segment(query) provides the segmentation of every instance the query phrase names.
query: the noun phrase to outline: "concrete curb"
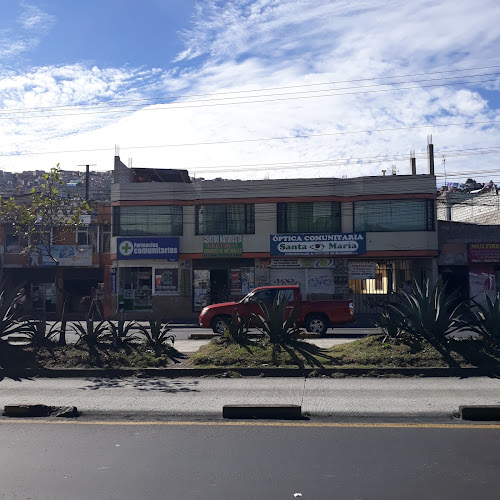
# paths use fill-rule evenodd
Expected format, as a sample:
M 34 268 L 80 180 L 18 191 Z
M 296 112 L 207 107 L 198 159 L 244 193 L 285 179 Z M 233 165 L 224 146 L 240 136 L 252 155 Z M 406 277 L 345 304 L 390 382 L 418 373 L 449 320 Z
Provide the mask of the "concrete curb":
M 302 419 L 301 405 L 275 405 L 269 404 L 267 405 L 223 405 L 223 418 L 248 419 L 260 418 L 267 419 Z
M 63 417 L 75 417 L 79 416 L 77 408 L 73 406 L 67 407 L 59 407 L 49 406 L 42 404 L 37 404 L 27 405 L 5 405 L 2 415 L 8 417 L 17 417 L 21 418 L 36 417 L 46 417 L 50 416 Z
M 268 377 L 325 377 L 336 376 L 357 377 L 361 376 L 370 377 L 395 376 L 446 377 L 481 377 L 485 376 L 496 377 L 500 376 L 500 367 L 492 368 L 302 368 L 257 367 L 253 368 L 239 367 L 191 368 L 182 367 L 178 368 L 133 368 L 124 367 L 111 369 L 101 368 L 36 368 L 13 371 L 6 371 L 0 368 L 0 378 L 8 377 L 25 378 L 31 377 L 54 378 L 60 377 L 73 378 L 88 378 L 157 377 L 174 378 L 187 377 L 196 378 L 206 376 L 234 376 L 253 377 L 257 376 Z
M 473 406 L 459 406 L 459 413 L 461 420 L 483 421 L 500 421 L 500 405 L 477 405 Z

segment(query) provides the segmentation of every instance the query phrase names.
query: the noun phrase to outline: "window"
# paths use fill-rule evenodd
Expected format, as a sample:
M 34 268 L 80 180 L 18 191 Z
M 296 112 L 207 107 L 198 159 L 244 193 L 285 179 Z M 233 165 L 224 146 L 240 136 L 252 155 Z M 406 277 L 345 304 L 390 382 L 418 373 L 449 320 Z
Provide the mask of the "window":
M 354 232 L 365 231 L 377 232 L 386 231 L 434 231 L 434 201 L 425 199 L 415 200 L 388 200 L 366 201 L 354 202 Z
M 113 207 L 113 236 L 175 236 L 182 235 L 183 213 L 182 206 L 124 206 L 120 207 Z
M 21 237 L 20 235 L 16 235 L 14 227 L 10 227 L 6 225 L 5 228 L 5 252 L 7 253 L 18 254 L 28 246 L 28 242 L 27 238 Z
M 196 206 L 196 234 L 200 235 L 219 234 L 255 234 L 255 213 L 253 204 L 236 204 L 234 205 L 200 205 Z
M 277 208 L 277 229 L 278 233 L 334 233 L 341 232 L 340 202 L 302 202 L 298 203 L 278 203 Z
M 94 224 L 87 226 L 81 226 L 77 228 L 77 245 L 92 245 L 93 254 L 94 253 L 98 252 L 98 233 L 99 225 Z

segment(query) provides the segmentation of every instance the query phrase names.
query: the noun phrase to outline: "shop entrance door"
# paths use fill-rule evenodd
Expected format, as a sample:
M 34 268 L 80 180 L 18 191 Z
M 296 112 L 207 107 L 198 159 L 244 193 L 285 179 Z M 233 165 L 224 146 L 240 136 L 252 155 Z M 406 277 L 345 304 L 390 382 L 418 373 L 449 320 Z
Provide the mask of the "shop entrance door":
M 210 300 L 211 304 L 225 302 L 229 300 L 229 279 L 227 270 L 210 270 Z

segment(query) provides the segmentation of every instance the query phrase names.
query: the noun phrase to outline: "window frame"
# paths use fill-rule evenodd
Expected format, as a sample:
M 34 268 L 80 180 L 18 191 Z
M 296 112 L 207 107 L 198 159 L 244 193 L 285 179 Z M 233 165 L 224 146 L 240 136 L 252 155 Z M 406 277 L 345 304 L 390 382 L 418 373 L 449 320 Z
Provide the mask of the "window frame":
M 289 233 L 304 234 L 308 233 L 315 234 L 329 234 L 342 232 L 342 205 L 340 201 L 319 201 L 315 202 L 279 202 L 276 207 L 277 215 L 277 234 L 291 234 Z M 317 229 L 313 227 L 314 223 L 314 210 L 315 206 L 325 205 L 330 204 L 329 216 L 321 216 L 329 221 L 329 227 L 325 227 Z M 297 221 L 289 219 L 289 210 L 296 206 L 297 209 L 310 207 L 311 211 L 307 219 Z M 289 226 L 296 224 L 299 230 L 295 230 Z M 307 228 L 298 227 L 305 222 L 307 223 Z M 299 214 L 299 219 L 304 216 Z
M 418 232 L 422 231 L 429 232 L 435 231 L 436 224 L 435 221 L 435 203 L 433 199 L 425 198 L 410 199 L 412 200 L 402 199 L 376 200 L 363 200 L 353 202 L 353 232 Z M 418 202 L 422 202 L 422 209 L 426 211 L 421 221 L 425 221 L 425 228 L 414 229 L 406 227 L 385 227 L 378 229 L 374 227 L 367 227 L 366 218 L 363 226 L 357 226 L 357 207 L 363 206 L 367 207 L 370 204 L 380 204 L 380 211 L 383 206 L 387 207 L 391 218 L 390 225 L 393 226 L 395 222 L 399 222 L 401 218 L 401 212 L 392 213 L 396 210 L 390 205 L 403 204 L 407 206 L 409 201 Z M 414 213 L 414 210 L 407 213 Z
M 143 205 L 137 206 L 119 205 L 113 207 L 112 232 L 112 237 L 159 236 L 183 236 L 183 205 Z M 127 231 L 123 231 L 121 227 L 121 221 L 124 215 L 122 211 L 136 212 L 141 209 L 145 210 L 144 217 L 147 220 L 153 217 L 159 218 L 151 221 L 151 226 L 144 226 L 145 223 L 137 222 Z M 151 230 L 153 221 L 157 226 L 168 221 L 169 227 L 164 227 L 160 230 Z M 155 213 L 148 214 L 147 211 L 154 212 L 154 209 L 166 209 L 170 209 L 171 213 Z
M 249 203 L 251 204 L 201 204 L 195 205 L 195 235 L 207 235 L 220 234 L 224 235 L 237 234 L 255 234 L 255 204 Z M 200 216 L 200 211 L 214 207 L 223 208 L 225 209 L 224 218 L 224 228 L 219 228 L 222 230 L 211 230 L 216 228 L 210 227 L 205 230 L 205 229 L 201 227 Z M 243 207 L 243 214 L 244 220 L 240 222 L 243 225 L 244 231 L 242 232 L 232 230 L 230 226 L 231 221 L 228 212 L 228 207 Z M 209 214 L 208 218 L 214 214 Z

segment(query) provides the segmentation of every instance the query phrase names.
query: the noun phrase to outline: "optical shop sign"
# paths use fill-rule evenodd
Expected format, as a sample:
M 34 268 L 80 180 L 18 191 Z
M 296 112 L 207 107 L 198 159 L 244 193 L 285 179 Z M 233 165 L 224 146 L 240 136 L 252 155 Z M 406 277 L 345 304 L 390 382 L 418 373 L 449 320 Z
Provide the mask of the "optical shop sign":
M 366 253 L 366 240 L 365 233 L 340 233 L 336 234 L 279 234 L 270 236 L 270 252 L 271 256 L 293 256 L 316 255 L 347 255 L 362 254 Z
M 129 260 L 132 259 L 162 259 L 171 262 L 178 261 L 179 249 L 179 237 L 159 237 L 157 238 L 118 238 L 117 245 L 117 259 Z

